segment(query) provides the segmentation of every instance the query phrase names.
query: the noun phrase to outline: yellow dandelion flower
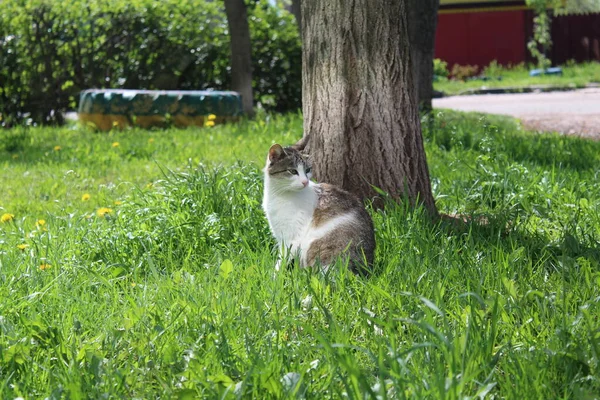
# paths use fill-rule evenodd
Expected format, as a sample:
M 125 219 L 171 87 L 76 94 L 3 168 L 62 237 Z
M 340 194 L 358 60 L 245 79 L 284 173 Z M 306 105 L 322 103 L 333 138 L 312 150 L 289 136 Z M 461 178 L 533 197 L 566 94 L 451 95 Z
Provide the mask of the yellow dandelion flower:
M 41 269 L 39 270 L 46 270 L 52 268 L 52 266 L 51 265 L 46 263 L 42 263 L 39 268 Z
M 110 214 L 114 211 L 110 208 L 104 207 L 100 207 L 96 212 L 97 216 L 100 217 L 104 217 L 108 214 Z
M 131 284 L 131 287 L 135 287 L 136 285 L 135 281 L 134 283 L 133 281 Z
M 43 231 L 47 231 L 46 226 L 45 228 L 46 221 L 42 219 L 36 221 L 36 228 L 39 230 Z
M 54 151 L 60 151 L 62 149 L 61 146 L 57 145 L 55 146 L 54 147 Z
M 152 188 L 153 184 L 152 182 L 151 182 L 147 184 L 146 187 L 147 188 Z
M 214 114 L 209 114 L 207 118 L 209 120 L 207 121 L 212 121 L 216 120 L 216 115 Z
M 119 142 L 113 142 L 112 145 L 113 148 L 115 148 L 119 146 L 120 145 Z
M 122 204 L 122 201 L 114 201 L 114 205 L 118 205 L 117 206 Z
M 148 141 L 150 143 L 154 143 L 155 139 L 153 138 L 149 138 Z
M 82 195 L 81 199 L 82 201 L 86 201 L 90 200 L 91 196 L 90 194 L 86 193 Z
M 25 251 L 25 249 L 29 247 L 29 245 L 24 243 L 22 244 L 20 244 L 16 246 L 19 250 L 24 251 Z
M 213 127 L 215 124 L 215 122 L 211 120 L 207 120 L 209 121 L 206 121 L 204 125 L 207 127 Z
M 9 213 L 4 213 L 0 218 L 0 222 L 5 223 L 10 222 L 14 220 L 14 215 Z

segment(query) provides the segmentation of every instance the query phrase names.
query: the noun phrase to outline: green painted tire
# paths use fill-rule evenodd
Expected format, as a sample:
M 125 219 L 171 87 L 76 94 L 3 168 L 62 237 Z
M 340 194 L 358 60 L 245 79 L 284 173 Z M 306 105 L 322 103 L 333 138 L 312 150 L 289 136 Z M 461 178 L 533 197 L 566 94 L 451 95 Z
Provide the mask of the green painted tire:
M 239 120 L 242 113 L 242 103 L 240 93 L 229 91 L 166 91 L 111 89 L 92 89 L 81 92 L 78 114 L 81 122 L 101 130 L 109 130 L 113 128 L 123 128 L 131 126 L 138 126 L 143 128 L 160 127 L 172 124 L 179 127 L 212 125 L 220 123 Z

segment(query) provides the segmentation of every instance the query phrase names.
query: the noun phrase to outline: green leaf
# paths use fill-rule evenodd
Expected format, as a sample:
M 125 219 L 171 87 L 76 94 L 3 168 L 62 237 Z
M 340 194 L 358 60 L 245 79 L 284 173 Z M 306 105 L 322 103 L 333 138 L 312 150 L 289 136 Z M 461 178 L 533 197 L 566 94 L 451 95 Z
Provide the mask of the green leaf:
M 233 264 L 231 260 L 227 259 L 222 262 L 220 267 L 219 270 L 219 274 L 223 279 L 227 279 L 227 278 L 233 270 Z
M 178 400 L 192 400 L 198 398 L 197 396 L 197 392 L 195 390 L 191 389 L 183 389 L 176 392 Z
M 221 373 L 221 374 L 210 376 L 209 379 L 210 380 L 215 383 L 221 384 L 225 386 L 229 386 L 234 384 L 234 382 L 228 375 Z

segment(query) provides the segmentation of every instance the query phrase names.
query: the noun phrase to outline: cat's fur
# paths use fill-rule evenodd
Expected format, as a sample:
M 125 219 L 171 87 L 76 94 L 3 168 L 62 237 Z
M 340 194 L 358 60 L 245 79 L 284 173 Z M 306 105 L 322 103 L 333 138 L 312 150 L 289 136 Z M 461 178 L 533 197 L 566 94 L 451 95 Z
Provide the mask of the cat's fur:
M 270 148 L 264 172 L 265 180 L 263 207 L 272 232 L 278 243 L 280 250 L 280 259 L 276 267 L 278 269 L 281 263 L 286 263 L 293 257 L 298 257 L 301 267 L 319 265 L 325 269 L 340 256 L 349 257 L 349 265 L 353 272 L 367 274 L 371 269 L 374 255 L 375 243 L 373 224 L 370 216 L 358 198 L 341 188 L 325 183 L 317 184 L 310 181 L 311 173 L 309 159 L 292 147 L 283 148 L 277 144 Z

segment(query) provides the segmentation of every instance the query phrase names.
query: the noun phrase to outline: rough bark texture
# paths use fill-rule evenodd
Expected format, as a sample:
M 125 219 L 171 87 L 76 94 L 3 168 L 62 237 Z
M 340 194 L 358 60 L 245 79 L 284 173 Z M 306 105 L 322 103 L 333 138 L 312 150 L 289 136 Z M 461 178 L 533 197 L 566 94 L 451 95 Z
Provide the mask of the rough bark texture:
M 303 107 L 305 136 L 310 135 L 306 149 L 313 158 L 314 172 L 319 181 L 339 185 L 364 199 L 378 197 L 371 184 L 397 198 L 405 197 L 413 204 L 421 202 L 432 215 L 438 216 L 432 194 L 423 144 L 410 64 L 406 0 L 302 0 L 303 32 Z
M 231 62 L 232 82 L 232 89 L 240 93 L 242 97 L 242 102 L 244 113 L 251 116 L 254 112 L 253 107 L 252 79 L 252 69 L 251 46 L 250 33 L 247 16 L 247 10 L 244 0 L 224 0 L 230 35 Z
M 428 111 L 432 110 L 433 82 L 433 64 L 435 44 L 435 38 L 439 5 L 440 0 L 408 0 L 408 10 L 409 34 L 411 49 L 412 64 L 418 103 L 423 110 Z

